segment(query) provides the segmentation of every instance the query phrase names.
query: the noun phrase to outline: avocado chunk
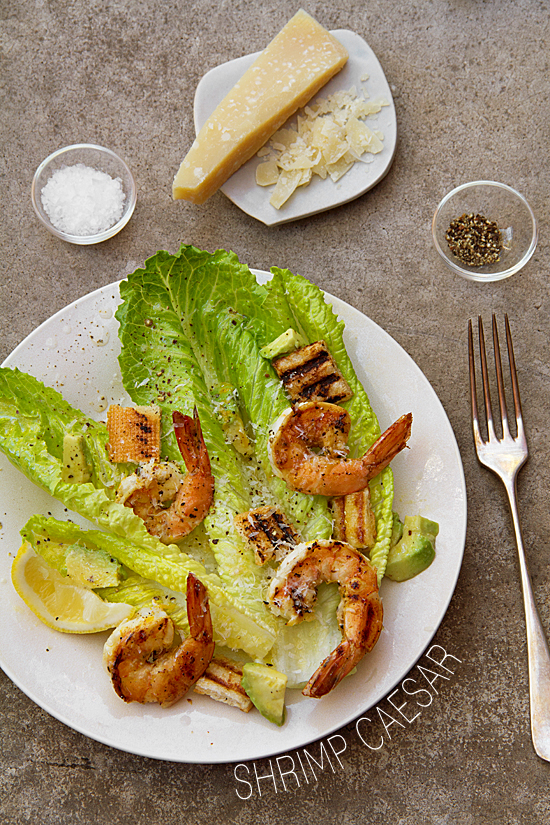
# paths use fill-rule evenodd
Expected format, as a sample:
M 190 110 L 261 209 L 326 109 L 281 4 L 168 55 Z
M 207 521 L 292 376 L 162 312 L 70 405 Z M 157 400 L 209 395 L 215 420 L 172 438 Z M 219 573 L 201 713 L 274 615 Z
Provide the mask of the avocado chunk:
M 77 435 L 65 434 L 63 441 L 63 453 L 62 482 L 76 484 L 89 482 L 91 479 L 91 472 L 87 462 L 84 447 L 84 439 L 82 435 Z
M 304 346 L 308 343 L 300 334 L 290 327 L 273 341 L 265 346 L 260 350 L 260 354 L 263 358 L 271 359 Z
M 93 549 L 77 544 L 70 546 L 66 555 L 66 564 L 67 574 L 73 579 L 88 588 L 109 587 L 118 585 L 120 581 L 121 564 L 102 549 Z
M 392 532 L 390 542 L 390 547 L 392 548 L 402 539 L 404 526 L 398 514 L 394 511 L 392 514 Z
M 254 705 L 264 717 L 278 726 L 282 726 L 285 718 L 285 695 L 287 676 L 274 668 L 263 664 L 255 663 L 248 663 L 243 666 L 242 686 Z
M 396 544 L 390 548 L 385 574 L 389 579 L 398 582 L 410 579 L 422 572 L 432 563 L 435 556 L 435 544 L 439 529 L 439 525 L 435 522 L 420 516 L 414 516 L 404 518 L 402 538 Z

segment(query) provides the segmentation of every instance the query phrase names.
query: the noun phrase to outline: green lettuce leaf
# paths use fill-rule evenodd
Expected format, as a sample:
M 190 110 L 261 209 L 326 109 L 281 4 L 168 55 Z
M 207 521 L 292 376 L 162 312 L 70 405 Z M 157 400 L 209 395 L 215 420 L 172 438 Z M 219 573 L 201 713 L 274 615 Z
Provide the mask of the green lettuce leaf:
M 189 414 L 196 405 L 213 467 L 217 492 L 215 506 L 205 521 L 205 532 L 212 545 L 220 578 L 229 593 L 236 587 L 255 609 L 261 609 L 266 590 L 265 569 L 258 571 L 251 552 L 233 529 L 232 516 L 259 504 L 276 503 L 292 521 L 304 540 L 331 537 L 332 525 L 326 498 L 293 493 L 272 471 L 267 452 L 270 427 L 289 403 L 271 363 L 260 356 L 260 348 L 291 327 L 311 342 L 324 339 L 355 394 L 347 405 L 354 422 L 350 440 L 352 454 L 361 455 L 380 435 L 379 424 L 347 354 L 343 339 L 343 325 L 316 286 L 286 270 L 272 269 L 273 279 L 263 286 L 233 253 L 220 250 L 212 254 L 184 245 L 175 256 L 160 251 L 120 285 L 123 303 L 117 312 L 122 346 L 120 364 L 124 386 L 136 404 L 159 403 L 168 426 L 175 407 Z M 317 616 L 314 622 L 280 631 L 272 656 L 289 666 L 296 684 L 306 680 L 313 661 L 318 663 L 333 649 L 335 598 L 318 599 Z M 234 388 L 240 412 L 255 450 L 255 462 L 245 458 L 226 442 L 224 431 L 216 415 L 217 388 L 222 385 Z M 379 536 L 370 557 L 382 577 L 390 544 L 393 477 L 389 468 L 370 484 Z M 172 438 L 168 438 L 163 448 L 168 458 L 177 459 Z
M 301 532 L 313 536 L 330 535 L 330 527 L 326 500 L 292 493 L 272 472 L 267 455 L 268 428 L 288 403 L 274 370 L 260 355 L 255 330 L 267 327 L 269 336 L 273 327 L 269 312 L 261 311 L 269 293 L 234 255 L 220 250 L 211 254 L 183 245 L 176 256 L 161 251 L 146 261 L 145 268 L 135 272 L 120 286 L 124 303 L 116 314 L 121 326 L 122 349 L 120 364 L 125 387 L 136 403 L 151 403 L 152 398 L 163 407 L 164 420 L 169 426 L 172 408 L 196 404 L 208 447 L 220 462 L 225 446 L 223 430 L 212 414 L 212 395 L 220 383 L 230 383 L 236 390 L 243 418 L 248 425 L 268 487 Z M 228 475 L 242 493 L 242 485 L 236 485 L 237 474 L 242 474 L 242 463 L 228 452 L 222 464 L 221 480 L 226 483 Z M 178 456 L 167 451 L 176 461 Z
M 113 465 L 108 460 L 105 447 L 108 437 L 106 426 L 87 417 L 80 411 L 69 405 L 57 391 L 46 386 L 35 378 L 16 369 L 0 368 L 0 448 L 12 463 L 33 482 L 45 490 L 71 510 L 101 527 L 138 544 L 161 556 L 179 555 L 181 551 L 176 545 L 165 545 L 147 532 L 142 520 L 129 508 L 115 501 L 116 490 L 122 478 L 134 470 L 126 464 Z M 63 439 L 65 433 L 82 436 L 88 462 L 92 471 L 91 482 L 71 483 L 63 481 Z
M 258 621 L 259 617 L 226 591 L 214 577 L 206 574 L 199 564 L 184 554 L 162 557 L 127 540 L 102 531 L 84 529 L 75 524 L 35 514 L 21 530 L 22 537 L 51 565 L 66 575 L 64 564 L 67 551 L 76 544 L 95 550 L 104 551 L 134 573 L 135 577 L 126 577 L 118 586 L 98 591 L 107 600 L 119 601 L 139 607 L 147 604 L 154 595 L 159 595 L 171 607 L 170 598 L 174 596 L 173 606 L 178 607 L 177 622 L 185 630 L 187 619 L 181 610 L 183 595 L 186 591 L 187 574 L 191 571 L 207 585 L 216 641 L 230 648 L 241 649 L 257 659 L 265 657 L 273 645 L 280 621 L 268 614 L 266 621 Z M 132 602 L 127 600 L 133 591 Z
M 235 592 L 260 614 L 270 616 L 263 597 L 263 581 L 266 573 L 255 565 L 252 550 L 244 544 L 234 529 L 233 518 L 235 514 L 251 508 L 251 501 L 246 469 L 235 449 L 227 443 L 221 422 L 216 415 L 212 394 L 219 381 L 204 350 L 204 340 L 201 319 L 192 300 L 207 303 L 207 296 L 200 291 L 204 281 L 204 254 L 193 249 L 189 262 L 160 253 L 147 261 L 144 269 L 136 270 L 121 286 L 122 304 L 116 316 L 120 323 L 121 354 L 119 359 L 124 386 L 136 404 L 158 403 L 162 412 L 164 438 L 162 449 L 163 455 L 173 460 L 182 460 L 175 442 L 171 420 L 174 409 L 189 414 L 196 407 L 210 458 L 217 494 L 204 524 L 217 564 L 217 571 L 228 592 Z M 187 276 L 194 273 L 193 289 L 189 290 Z M 218 260 L 221 267 L 226 256 L 219 255 Z
M 267 285 L 270 296 L 266 304 L 272 315 L 279 307 L 287 307 L 292 314 L 290 326 L 303 335 L 309 342 L 324 340 L 337 365 L 353 391 L 353 397 L 342 405 L 348 409 L 352 420 L 352 426 L 348 442 L 351 457 L 363 455 L 380 435 L 380 427 L 365 390 L 358 379 L 346 349 L 343 336 L 345 325 L 336 315 L 321 291 L 307 280 L 284 269 L 272 267 L 273 278 Z M 370 483 L 371 501 L 376 520 L 377 532 L 376 543 L 369 553 L 371 561 L 377 570 L 379 584 L 384 576 L 390 545 L 392 529 L 392 507 L 394 490 L 392 469 L 388 466 Z M 269 343 L 260 339 L 261 344 Z M 258 336 L 261 330 L 258 326 Z
M 216 573 L 208 572 L 202 563 L 175 545 L 165 545 L 157 538 L 148 533 L 142 520 L 129 508 L 115 501 L 116 488 L 124 472 L 128 473 L 132 469 L 124 465 L 111 465 L 107 459 L 105 449 L 108 437 L 105 425 L 90 419 L 67 403 L 59 393 L 31 376 L 16 370 L 0 368 L 0 447 L 14 466 L 67 507 L 107 531 L 94 539 L 115 558 L 144 577 L 153 579 L 173 589 L 184 591 L 188 571 L 195 573 L 208 588 L 213 605 L 213 614 L 217 611 L 221 637 L 257 656 L 265 655 L 273 642 L 279 622 L 262 604 L 258 606 L 243 598 L 236 587 L 230 594 L 220 586 L 220 578 Z M 66 432 L 83 436 L 93 481 L 77 484 L 63 482 L 63 439 Z M 64 529 L 77 529 L 73 524 Z M 108 549 L 114 541 L 113 550 Z

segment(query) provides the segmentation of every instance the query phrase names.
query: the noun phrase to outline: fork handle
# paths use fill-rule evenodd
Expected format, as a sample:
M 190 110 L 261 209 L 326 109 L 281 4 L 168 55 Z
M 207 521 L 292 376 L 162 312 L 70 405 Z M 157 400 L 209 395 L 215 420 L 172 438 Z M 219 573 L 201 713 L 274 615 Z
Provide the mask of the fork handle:
M 545 634 L 534 599 L 530 577 L 525 556 L 517 504 L 516 483 L 515 477 L 511 482 L 505 484 L 512 516 L 518 552 L 526 623 L 530 703 L 531 729 L 534 748 L 539 757 L 550 762 L 550 653 Z

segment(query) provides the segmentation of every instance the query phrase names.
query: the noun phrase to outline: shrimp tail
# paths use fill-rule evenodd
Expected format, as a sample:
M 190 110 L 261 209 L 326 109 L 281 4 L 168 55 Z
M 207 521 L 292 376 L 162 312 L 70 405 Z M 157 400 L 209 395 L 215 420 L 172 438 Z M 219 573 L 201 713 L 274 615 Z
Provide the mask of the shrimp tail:
M 371 478 L 390 464 L 393 459 L 406 447 L 411 434 L 412 426 L 412 413 L 408 413 L 403 415 L 389 426 L 363 456 L 363 462 L 366 468 L 373 468 L 368 475 Z
M 363 631 L 355 641 L 346 639 L 329 654 L 314 673 L 303 690 L 303 695 L 313 698 L 321 698 L 332 690 L 343 678 L 349 674 L 358 663 L 366 652 L 370 652 L 376 644 L 380 635 L 383 624 L 383 609 L 377 590 L 364 599 L 364 612 L 366 617 L 364 623 Z
M 202 472 L 210 475 L 211 469 L 209 455 L 203 437 L 198 413 L 195 406 L 193 418 L 174 410 L 172 416 L 176 440 L 187 469 L 191 473 Z
M 206 588 L 193 574 L 189 573 L 187 579 L 187 612 L 190 629 L 190 634 L 174 655 L 174 677 L 172 683 L 168 683 L 160 696 L 162 706 L 169 707 L 190 689 L 202 676 L 211 662 L 214 652 L 215 644 L 213 638 L 212 622 Z
M 349 640 L 345 640 L 328 655 L 311 677 L 302 692 L 306 696 L 312 698 L 321 698 L 330 692 L 355 666 L 357 658 L 353 644 Z
M 206 642 L 210 642 L 213 637 L 213 631 L 207 591 L 205 587 L 202 583 L 193 573 L 189 573 L 187 579 L 186 596 L 187 594 L 187 612 L 190 630 L 190 634 L 194 639 Z

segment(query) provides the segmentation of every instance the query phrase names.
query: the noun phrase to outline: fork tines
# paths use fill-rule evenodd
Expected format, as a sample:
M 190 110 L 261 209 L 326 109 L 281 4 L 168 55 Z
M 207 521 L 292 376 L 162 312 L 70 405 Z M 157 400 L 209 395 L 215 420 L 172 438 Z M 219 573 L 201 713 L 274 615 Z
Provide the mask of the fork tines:
M 498 440 L 494 426 L 486 352 L 484 330 L 481 316 L 478 316 L 478 331 L 482 382 L 488 441 Z M 512 438 L 509 427 L 498 331 L 496 317 L 493 313 L 492 320 L 493 348 L 496 372 L 499 405 L 502 428 L 502 438 Z M 510 326 L 508 316 L 505 314 L 505 329 L 516 425 L 516 432 L 518 437 L 523 437 L 523 425 L 521 405 Z M 470 388 L 474 437 L 476 444 L 483 443 L 479 426 L 475 372 L 474 346 L 472 324 L 471 319 L 468 324 L 469 342 L 469 356 Z

